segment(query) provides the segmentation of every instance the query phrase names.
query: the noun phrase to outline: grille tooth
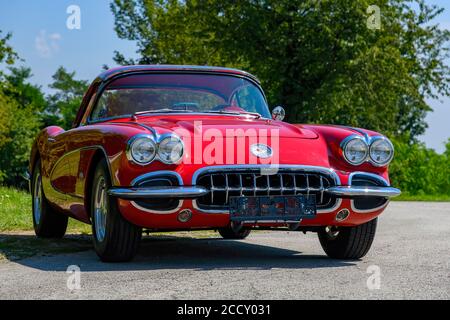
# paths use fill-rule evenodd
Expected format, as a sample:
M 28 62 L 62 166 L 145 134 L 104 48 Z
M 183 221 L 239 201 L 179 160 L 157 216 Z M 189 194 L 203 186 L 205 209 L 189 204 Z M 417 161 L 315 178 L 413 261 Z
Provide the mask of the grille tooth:
M 317 209 L 325 209 L 330 208 L 336 203 L 336 198 L 326 193 L 325 189 L 334 185 L 334 180 L 329 176 L 322 173 L 310 172 L 285 172 L 281 171 L 273 175 L 261 175 L 253 171 L 249 170 L 249 172 L 235 172 L 231 171 L 223 172 L 214 172 L 205 173 L 199 176 L 196 182 L 197 185 L 203 186 L 211 190 L 209 195 L 202 197 L 197 200 L 197 204 L 201 209 L 208 210 L 215 210 L 219 209 L 228 210 L 229 198 L 233 196 L 296 195 L 301 194 L 308 195 L 312 194 L 316 195 Z
M 320 176 L 320 190 L 321 188 L 320 195 L 320 203 L 323 202 L 324 189 L 323 184 L 323 178 L 324 177 Z

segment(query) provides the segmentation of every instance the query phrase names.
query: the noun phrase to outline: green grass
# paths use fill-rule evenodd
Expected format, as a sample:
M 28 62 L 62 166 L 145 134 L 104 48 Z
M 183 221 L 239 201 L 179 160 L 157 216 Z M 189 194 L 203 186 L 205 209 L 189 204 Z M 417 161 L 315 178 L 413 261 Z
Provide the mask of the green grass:
M 68 235 L 62 239 L 40 239 L 34 236 L 33 228 L 31 206 L 31 197 L 29 193 L 15 189 L 0 186 L 0 261 L 11 261 L 18 260 L 36 255 L 51 255 L 63 253 L 72 253 L 92 249 L 92 243 L 90 235 L 91 231 L 91 226 L 70 218 L 67 233 Z M 151 233 L 149 238 L 157 239 L 167 237 L 174 237 L 195 238 L 199 239 L 206 238 L 215 238 L 219 236 L 215 231 L 203 230 L 201 231 L 183 232 Z
M 31 203 L 31 198 L 30 194 L 24 191 L 6 187 L 0 187 L 0 232 L 9 231 L 28 231 L 33 230 Z M 73 219 L 69 219 L 68 233 L 85 234 L 89 234 L 91 231 L 91 226 Z
M 10 188 L 0 187 L 0 231 L 27 230 L 31 230 L 32 226 L 31 205 L 31 197 L 28 193 Z
M 420 201 L 441 202 L 449 202 L 450 200 L 450 194 L 434 195 L 411 195 L 406 193 L 402 193 L 400 196 L 393 198 L 393 201 Z
M 29 231 L 33 230 L 31 207 L 31 196 L 27 192 L 11 188 L 0 186 L 0 232 L 11 231 Z M 393 199 L 396 201 L 450 201 L 450 195 L 410 195 L 402 193 L 402 195 Z M 91 226 L 73 219 L 69 219 L 68 233 L 75 234 L 91 234 Z
M 40 254 L 49 255 L 61 253 L 77 252 L 91 249 L 92 247 L 90 236 L 88 236 L 91 232 L 91 226 L 77 221 L 70 218 L 67 232 L 68 236 L 63 239 L 39 239 L 34 236 L 32 220 L 31 205 L 31 197 L 29 193 L 15 189 L 0 186 L 0 261 L 5 260 L 16 260 Z M 207 231 L 151 233 L 149 237 L 155 239 L 167 237 L 202 238 L 215 238 L 219 236 L 215 231 Z M 450 201 L 450 195 L 437 196 L 433 195 L 412 196 L 407 194 L 403 194 L 393 200 L 400 201 Z

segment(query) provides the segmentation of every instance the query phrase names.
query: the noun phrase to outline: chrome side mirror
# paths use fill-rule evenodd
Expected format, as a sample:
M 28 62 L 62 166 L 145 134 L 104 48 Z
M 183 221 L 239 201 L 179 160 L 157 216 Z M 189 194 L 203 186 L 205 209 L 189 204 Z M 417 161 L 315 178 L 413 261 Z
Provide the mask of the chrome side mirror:
M 285 111 L 283 107 L 279 106 L 276 106 L 272 111 L 272 118 L 273 120 L 277 120 L 282 121 L 285 117 Z

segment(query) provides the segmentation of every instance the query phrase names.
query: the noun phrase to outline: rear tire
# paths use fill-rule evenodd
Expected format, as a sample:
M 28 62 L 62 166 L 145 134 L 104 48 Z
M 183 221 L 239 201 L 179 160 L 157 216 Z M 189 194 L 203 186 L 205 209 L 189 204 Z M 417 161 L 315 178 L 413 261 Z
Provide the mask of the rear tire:
M 123 218 L 118 208 L 117 200 L 107 195 L 107 191 L 111 186 L 111 181 L 107 165 L 106 160 L 102 159 L 96 166 L 93 182 L 93 186 L 91 194 L 91 205 L 90 205 L 92 224 L 92 229 L 94 248 L 100 259 L 104 262 L 122 262 L 129 261 L 134 257 L 137 252 L 141 238 L 142 229 L 132 224 Z
M 41 238 L 62 238 L 66 232 L 68 221 L 68 217 L 62 213 L 58 212 L 52 208 L 45 197 L 42 184 L 41 163 L 40 159 L 38 159 L 35 165 L 33 172 L 31 184 L 32 206 L 32 213 L 34 230 L 36 235 Z
M 224 228 L 222 228 L 218 229 L 219 234 L 225 239 L 229 239 L 240 240 L 244 239 L 250 234 L 251 230 L 251 229 L 230 224 L 230 225 Z
M 328 230 L 325 228 L 317 233 L 322 247 L 327 255 L 331 258 L 340 259 L 359 259 L 366 255 L 372 244 L 375 236 L 377 223 L 377 217 L 367 223 L 353 227 L 344 227 L 334 230 Z

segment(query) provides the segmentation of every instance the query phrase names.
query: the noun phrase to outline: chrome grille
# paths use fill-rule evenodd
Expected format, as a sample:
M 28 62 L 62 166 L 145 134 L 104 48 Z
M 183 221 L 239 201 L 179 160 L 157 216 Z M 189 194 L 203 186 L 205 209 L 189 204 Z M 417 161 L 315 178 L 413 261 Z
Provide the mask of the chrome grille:
M 236 171 L 229 170 L 225 171 L 209 171 L 199 175 L 194 184 L 210 189 L 210 193 L 196 200 L 197 207 L 204 210 L 228 210 L 229 200 L 230 196 L 261 196 L 268 195 L 272 196 L 285 195 L 293 195 L 302 194 L 306 195 L 315 194 L 318 209 L 325 209 L 333 207 L 336 201 L 334 197 L 326 193 L 325 189 L 335 185 L 334 179 L 329 175 L 322 172 L 306 172 L 302 171 L 294 172 L 290 170 L 283 171 L 279 170 L 276 174 L 268 175 L 264 175 L 257 170 Z

